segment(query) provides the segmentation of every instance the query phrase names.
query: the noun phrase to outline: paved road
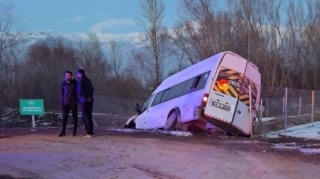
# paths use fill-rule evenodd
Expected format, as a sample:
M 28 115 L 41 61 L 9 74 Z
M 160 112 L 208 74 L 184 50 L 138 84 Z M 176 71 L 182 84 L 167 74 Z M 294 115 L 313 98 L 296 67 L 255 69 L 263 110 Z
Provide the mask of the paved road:
M 272 140 L 252 139 L 237 137 L 227 137 L 216 134 L 206 135 L 201 134 L 189 137 L 172 136 L 154 133 L 143 133 L 127 134 L 107 131 L 103 129 L 97 129 L 95 138 L 85 139 L 80 135 L 74 137 L 70 135 L 58 138 L 59 129 L 38 129 L 35 133 L 27 129 L 0 129 L 0 178 L 30 178 L 34 179 L 43 178 L 49 179 L 72 178 L 83 179 L 92 178 L 96 179 L 127 178 L 147 179 L 151 178 L 162 179 L 240 179 L 256 178 L 263 179 L 320 179 L 320 154 L 303 154 L 297 149 L 280 149 L 272 147 L 274 143 L 291 142 L 305 146 L 320 146 L 320 141 L 295 141 L 290 138 Z M 78 133 L 84 133 L 82 128 Z

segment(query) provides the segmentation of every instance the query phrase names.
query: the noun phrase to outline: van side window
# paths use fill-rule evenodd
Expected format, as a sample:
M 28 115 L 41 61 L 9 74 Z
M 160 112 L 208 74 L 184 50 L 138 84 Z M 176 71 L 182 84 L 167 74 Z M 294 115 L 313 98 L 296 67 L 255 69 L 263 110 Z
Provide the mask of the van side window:
M 170 98 L 168 98 L 168 96 L 171 90 L 171 88 L 170 88 L 166 90 L 165 90 L 163 95 L 161 99 L 161 102 L 164 102 L 170 100 Z
M 181 83 L 180 83 L 172 87 L 169 94 L 168 95 L 168 99 L 172 99 L 177 97 L 180 96 L 181 96 L 181 92 L 184 87 L 185 83 L 183 82 Z
M 141 109 L 141 113 L 142 113 L 148 109 L 153 98 L 155 94 L 152 94 L 149 98 L 144 104 L 143 108 Z
M 151 106 L 154 106 L 161 103 L 168 101 L 177 97 L 185 95 L 204 88 L 210 72 L 211 71 L 204 73 L 195 77 L 193 77 L 187 80 L 173 86 L 156 94 L 155 98 L 153 101 Z
M 201 77 L 202 76 L 197 76 L 199 77 L 196 77 L 193 83 L 192 88 L 192 89 L 197 88 L 198 85 L 200 81 Z
M 190 89 L 191 90 L 194 83 L 195 78 L 192 78 L 184 82 L 183 83 L 185 84 L 181 92 L 181 96 L 182 95 L 189 93 Z
M 165 91 L 160 91 L 162 92 L 157 93 L 154 100 L 153 99 L 152 106 L 159 104 L 164 92 Z
M 204 88 L 208 78 L 210 72 L 207 72 L 201 75 L 199 80 L 197 84 L 197 86 L 195 86 L 195 88 L 196 90 L 201 89 L 203 89 Z

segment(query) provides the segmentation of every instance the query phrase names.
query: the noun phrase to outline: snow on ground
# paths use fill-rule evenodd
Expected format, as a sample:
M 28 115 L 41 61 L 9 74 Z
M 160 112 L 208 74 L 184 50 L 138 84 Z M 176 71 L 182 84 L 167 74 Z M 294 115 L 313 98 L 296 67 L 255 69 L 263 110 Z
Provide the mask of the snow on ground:
M 299 138 L 302 138 L 306 140 L 313 139 L 320 140 L 320 122 L 318 121 L 313 123 L 313 126 L 311 123 L 292 127 L 291 128 L 287 128 L 287 130 L 283 130 L 275 132 L 268 133 L 267 136 L 269 138 L 275 138 L 281 136 L 287 136 Z M 284 143 L 276 144 L 275 143 L 274 148 L 295 149 L 299 149 L 301 153 L 307 154 L 311 154 L 320 153 L 320 146 L 319 144 L 311 145 L 300 146 L 293 142 L 294 143 Z M 315 148 L 309 148 L 311 147 L 317 147 Z
M 310 145 L 306 145 L 302 146 L 297 144 L 298 143 L 293 142 L 291 143 L 285 143 L 275 144 L 274 143 L 273 148 L 284 149 L 299 149 L 300 152 L 304 154 L 314 154 L 319 153 L 320 155 L 320 147 L 319 149 L 320 145 L 318 144 Z M 312 147 L 314 148 L 309 148 Z
M 282 130 L 274 132 L 267 133 L 266 136 L 269 138 L 277 138 L 281 136 L 288 136 L 300 138 L 320 140 L 320 121 L 318 121 L 311 124 L 307 124 L 296 126 L 289 128 L 286 129 L 288 130 Z M 163 134 L 167 134 L 181 136 L 189 136 L 193 135 L 190 132 L 186 131 L 171 131 L 151 130 L 147 130 L 127 129 L 106 129 L 109 130 L 114 130 L 120 132 L 127 132 L 129 133 L 146 131 L 153 132 L 159 132 Z
M 301 152 L 305 154 L 312 154 L 319 153 L 320 155 L 320 149 L 313 149 L 303 148 L 299 150 L 301 151 Z
M 287 136 L 299 138 L 303 138 L 306 140 L 313 139 L 320 140 L 320 121 L 318 121 L 311 124 L 312 123 L 291 127 L 292 128 L 287 128 L 287 130 L 282 130 L 274 132 L 271 132 L 266 134 L 268 138 L 277 138 L 281 136 Z M 314 144 L 298 145 L 297 143 L 293 142 L 291 143 L 287 143 L 273 144 L 273 148 L 286 149 L 294 149 L 298 150 L 302 153 L 307 154 L 320 154 L 320 144 Z M 191 133 L 187 131 L 171 131 L 151 130 L 147 130 L 127 129 L 106 129 L 115 131 L 128 133 L 141 132 L 159 132 L 162 134 L 170 135 L 183 136 L 192 136 L 192 133 Z M 256 142 L 254 141 L 247 141 L 250 142 Z
M 266 136 L 269 138 L 277 138 L 281 136 L 287 136 L 299 138 L 320 140 L 320 121 L 318 121 L 313 123 L 313 126 L 311 123 L 292 127 L 291 128 L 287 128 L 287 130 L 282 130 L 274 132 L 267 133 Z M 146 131 L 153 132 L 159 132 L 163 134 L 167 134 L 179 136 L 192 136 L 192 133 L 191 133 L 187 131 L 171 131 L 151 130 L 147 130 L 127 129 L 106 129 L 109 130 L 114 130 L 120 132 L 127 132 L 129 133 Z
M 276 117 L 265 117 L 260 119 L 263 121 L 267 121 L 272 120 Z
M 158 132 L 162 134 L 172 135 L 179 136 L 192 136 L 192 133 L 191 133 L 187 131 L 169 131 L 153 130 L 147 130 L 131 129 L 105 129 L 107 130 L 121 132 L 129 133 L 140 132 Z
M 313 125 L 311 123 L 302 125 L 296 126 L 289 128 L 286 129 L 288 130 L 282 130 L 268 133 L 267 136 L 269 138 L 275 138 L 281 136 L 289 136 L 293 137 L 309 139 L 313 139 L 320 140 L 320 121 L 316 121 L 318 122 L 314 122 Z

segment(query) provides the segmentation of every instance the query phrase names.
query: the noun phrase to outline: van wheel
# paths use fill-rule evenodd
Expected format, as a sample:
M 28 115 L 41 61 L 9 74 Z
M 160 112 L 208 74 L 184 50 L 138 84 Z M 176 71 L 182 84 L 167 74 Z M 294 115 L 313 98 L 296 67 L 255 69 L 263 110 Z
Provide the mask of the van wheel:
M 172 111 L 174 112 L 171 112 L 167 119 L 166 123 L 164 127 L 164 130 L 167 131 L 173 130 L 176 129 L 177 117 L 178 117 L 176 111 Z
M 132 121 L 127 125 L 125 125 L 125 128 L 135 128 L 136 126 L 134 121 Z

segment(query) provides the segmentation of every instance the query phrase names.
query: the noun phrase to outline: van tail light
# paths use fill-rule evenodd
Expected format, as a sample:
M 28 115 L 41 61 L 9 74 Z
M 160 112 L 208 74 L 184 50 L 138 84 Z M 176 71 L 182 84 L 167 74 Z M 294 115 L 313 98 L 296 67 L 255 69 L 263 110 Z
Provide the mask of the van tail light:
M 206 106 L 208 99 L 209 94 L 207 93 L 205 93 L 202 99 L 201 106 L 204 107 Z

